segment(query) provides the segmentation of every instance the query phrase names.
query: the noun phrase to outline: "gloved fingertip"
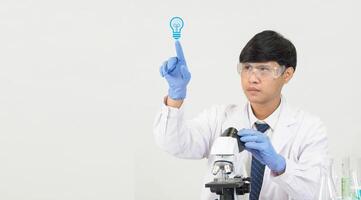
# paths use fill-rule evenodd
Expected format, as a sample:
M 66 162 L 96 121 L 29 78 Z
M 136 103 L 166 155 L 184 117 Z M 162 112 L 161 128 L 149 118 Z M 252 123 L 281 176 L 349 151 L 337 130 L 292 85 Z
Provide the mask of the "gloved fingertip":
M 175 43 L 177 58 L 178 56 L 179 60 L 185 61 L 184 55 L 183 51 L 182 46 L 179 40 L 176 40 Z
M 251 134 L 249 130 L 249 129 L 242 128 L 238 133 L 239 136 L 243 136 L 250 135 Z
M 253 142 L 246 142 L 245 144 L 245 148 L 253 151 L 255 147 L 255 143 Z
M 241 128 L 237 133 L 239 136 L 242 135 L 242 134 L 244 130 L 244 128 Z

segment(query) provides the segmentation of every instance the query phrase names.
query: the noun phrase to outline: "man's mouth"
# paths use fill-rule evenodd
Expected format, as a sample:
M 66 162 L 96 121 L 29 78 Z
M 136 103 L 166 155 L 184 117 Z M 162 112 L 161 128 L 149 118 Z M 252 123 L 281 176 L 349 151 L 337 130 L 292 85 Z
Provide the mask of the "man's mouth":
M 247 89 L 247 91 L 252 92 L 260 92 L 260 90 L 256 88 L 251 87 Z

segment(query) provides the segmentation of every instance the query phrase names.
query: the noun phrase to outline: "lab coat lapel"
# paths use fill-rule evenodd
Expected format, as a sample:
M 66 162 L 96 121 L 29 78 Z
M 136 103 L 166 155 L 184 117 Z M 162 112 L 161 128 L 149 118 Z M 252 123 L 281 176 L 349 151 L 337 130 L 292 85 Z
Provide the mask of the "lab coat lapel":
M 277 152 L 281 152 L 287 143 L 289 143 L 292 138 L 293 138 L 294 130 L 293 130 L 295 126 L 294 126 L 296 122 L 295 116 L 295 112 L 292 108 L 288 106 L 286 102 L 284 102 L 284 106 L 283 106 L 280 114 L 278 123 L 277 124 L 271 140 L 272 140 L 272 144 L 276 151 Z

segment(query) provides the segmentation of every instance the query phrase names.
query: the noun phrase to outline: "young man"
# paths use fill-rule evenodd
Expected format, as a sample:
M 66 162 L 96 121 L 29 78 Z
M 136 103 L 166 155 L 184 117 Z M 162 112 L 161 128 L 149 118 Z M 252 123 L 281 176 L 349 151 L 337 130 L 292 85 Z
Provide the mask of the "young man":
M 176 41 L 177 57 L 173 57 L 163 63 L 160 69 L 162 76 L 167 80 L 169 87 L 168 95 L 164 100 L 165 104 L 156 118 L 154 126 L 154 133 L 157 144 L 164 150 L 177 157 L 197 159 L 208 158 L 209 168 L 204 179 L 205 183 L 212 180 L 211 169 L 213 161 L 209 153 L 215 139 L 229 127 L 237 127 L 239 137 L 245 144 L 246 150 L 236 155 L 241 164 L 234 169 L 240 174 L 252 177 L 249 199 L 313 199 L 317 197 L 318 187 L 320 176 L 320 167 L 323 161 L 328 155 L 328 145 L 325 127 L 319 119 L 308 113 L 290 106 L 281 94 L 283 86 L 291 80 L 296 68 L 296 50 L 293 44 L 277 32 L 271 31 L 264 31 L 255 35 L 242 50 L 237 68 L 240 75 L 242 88 L 249 102 L 245 106 L 229 105 L 215 106 L 205 111 L 193 120 L 184 120 L 181 106 L 186 96 L 186 88 L 191 78 L 180 43 Z M 202 199 L 214 200 L 217 196 L 205 188 L 202 194 Z

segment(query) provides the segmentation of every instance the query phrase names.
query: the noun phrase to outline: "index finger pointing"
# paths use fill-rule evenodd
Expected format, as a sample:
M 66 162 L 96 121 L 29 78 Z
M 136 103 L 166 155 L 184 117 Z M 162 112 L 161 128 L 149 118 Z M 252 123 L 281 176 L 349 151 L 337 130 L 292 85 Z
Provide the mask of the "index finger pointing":
M 180 40 L 176 40 L 175 42 L 176 52 L 178 59 L 185 62 L 185 58 L 183 52 L 181 44 L 179 41 Z

